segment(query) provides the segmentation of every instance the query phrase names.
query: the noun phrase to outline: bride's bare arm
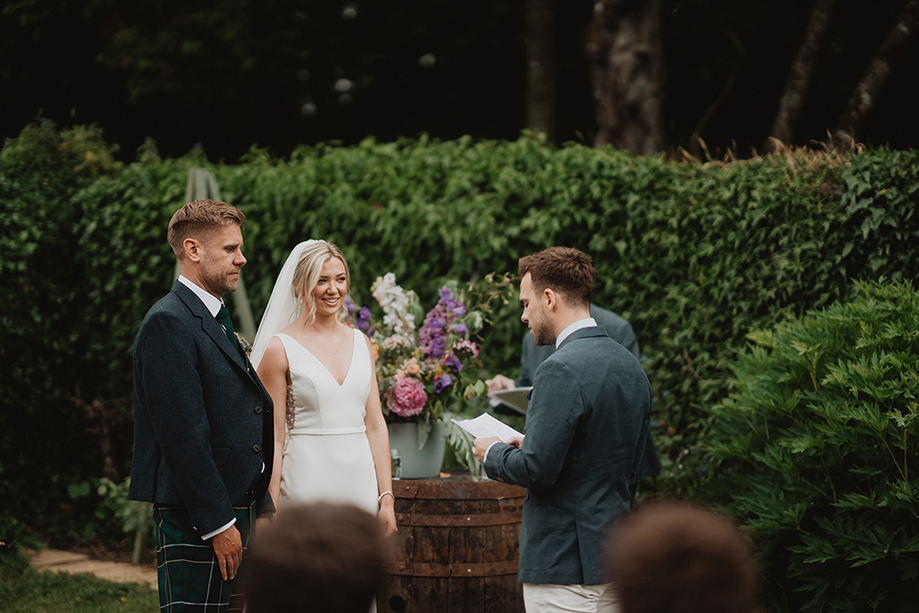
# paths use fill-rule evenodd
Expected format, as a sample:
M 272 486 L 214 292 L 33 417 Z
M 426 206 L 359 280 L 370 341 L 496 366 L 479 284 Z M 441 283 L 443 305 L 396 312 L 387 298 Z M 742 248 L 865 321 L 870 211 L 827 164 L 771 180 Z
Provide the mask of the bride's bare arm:
M 287 356 L 280 339 L 275 337 L 271 339 L 257 370 L 258 375 L 272 399 L 274 406 L 274 455 L 272 459 L 272 472 L 269 484 L 269 492 L 276 507 L 279 509 L 280 480 L 283 450 L 286 433 L 287 393 L 289 374 L 289 366 Z
M 392 495 L 391 462 L 390 448 L 387 427 L 382 412 L 378 385 L 375 372 L 375 362 L 369 338 L 365 337 L 371 357 L 372 388 L 365 409 L 365 419 L 366 433 L 370 446 L 376 474 L 379 493 L 390 492 L 381 496 L 378 516 L 383 525 L 384 531 L 387 535 L 394 533 L 397 529 L 394 510 L 394 499 Z

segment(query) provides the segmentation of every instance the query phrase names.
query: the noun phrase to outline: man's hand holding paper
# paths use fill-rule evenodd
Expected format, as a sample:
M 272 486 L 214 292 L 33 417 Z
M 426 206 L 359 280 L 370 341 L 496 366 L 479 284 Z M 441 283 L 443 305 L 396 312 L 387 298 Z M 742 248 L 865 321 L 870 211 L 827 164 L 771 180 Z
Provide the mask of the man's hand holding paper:
M 475 437 L 474 446 L 474 451 L 478 459 L 484 462 L 484 457 L 489 447 L 496 442 L 504 442 L 521 449 L 524 435 L 502 422 L 487 413 L 473 419 L 459 421 L 455 419 L 452 421 Z
M 481 462 L 485 463 L 485 457 L 489 449 L 496 443 L 505 443 L 513 446 L 519 449 L 522 448 L 523 440 L 524 436 L 513 436 L 506 440 L 494 436 L 479 438 L 474 439 L 474 452 L 476 456 Z

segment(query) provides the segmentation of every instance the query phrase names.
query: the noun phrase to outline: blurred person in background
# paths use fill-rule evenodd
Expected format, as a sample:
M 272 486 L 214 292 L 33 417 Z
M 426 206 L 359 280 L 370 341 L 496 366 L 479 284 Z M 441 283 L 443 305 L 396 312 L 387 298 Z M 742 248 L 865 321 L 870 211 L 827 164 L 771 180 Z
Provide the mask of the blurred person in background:
M 641 506 L 635 513 L 618 524 L 610 534 L 609 563 L 610 577 L 616 583 L 622 613 L 753 613 L 762 610 L 757 607 L 758 572 L 751 545 L 733 523 L 704 508 L 686 502 L 658 502 Z
M 311 611 L 335 613 L 366 613 L 371 609 L 376 593 L 383 583 L 386 548 L 382 525 L 375 516 L 353 505 L 324 503 L 304 504 L 289 502 L 278 513 L 272 522 L 260 532 L 249 553 L 246 570 L 242 580 L 247 613 L 288 613 L 294 611 Z

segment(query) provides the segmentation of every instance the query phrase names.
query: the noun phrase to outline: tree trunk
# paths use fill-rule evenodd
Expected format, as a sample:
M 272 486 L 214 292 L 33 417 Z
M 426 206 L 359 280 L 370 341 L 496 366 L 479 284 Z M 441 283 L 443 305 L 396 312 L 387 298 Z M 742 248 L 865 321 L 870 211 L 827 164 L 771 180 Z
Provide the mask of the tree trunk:
M 817 0 L 811 15 L 804 39 L 792 64 L 780 101 L 779 108 L 772 127 L 770 140 L 765 147 L 767 151 L 775 148 L 778 143 L 788 144 L 792 142 L 813 72 L 821 49 L 832 13 L 838 0 Z
M 894 28 L 887 35 L 849 101 L 845 110 L 839 119 L 832 133 L 832 140 L 835 147 L 850 148 L 862 137 L 865 124 L 875 104 L 878 95 L 903 52 L 919 22 L 919 0 L 907 0 Z
M 550 142 L 554 140 L 557 93 L 557 67 L 554 25 L 554 0 L 527 0 L 527 23 L 526 36 L 528 68 L 527 73 L 526 126 L 531 131 L 544 133 Z
M 611 145 L 637 155 L 652 154 L 661 151 L 664 145 L 662 111 L 664 73 L 663 50 L 660 34 L 660 0 L 597 0 L 593 17 L 588 30 L 586 52 L 591 64 L 591 76 L 598 126 L 595 145 Z

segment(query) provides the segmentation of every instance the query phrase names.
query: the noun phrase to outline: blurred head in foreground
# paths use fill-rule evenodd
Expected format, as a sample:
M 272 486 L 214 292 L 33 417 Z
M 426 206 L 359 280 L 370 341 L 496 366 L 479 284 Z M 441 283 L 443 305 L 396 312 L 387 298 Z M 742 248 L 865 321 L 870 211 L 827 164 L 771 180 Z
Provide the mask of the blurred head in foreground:
M 751 545 L 734 524 L 699 506 L 681 502 L 660 502 L 642 506 L 637 512 L 617 525 L 611 534 L 609 564 L 612 580 L 616 583 L 622 613 L 750 613 L 757 610 L 756 601 L 758 574 Z
M 246 559 L 243 582 L 247 613 L 276 613 L 294 611 L 332 611 L 342 613 L 366 613 L 382 583 L 385 552 L 384 538 L 379 520 L 374 516 L 352 505 L 324 504 L 305 505 L 289 504 L 281 509 L 272 522 L 257 535 Z

